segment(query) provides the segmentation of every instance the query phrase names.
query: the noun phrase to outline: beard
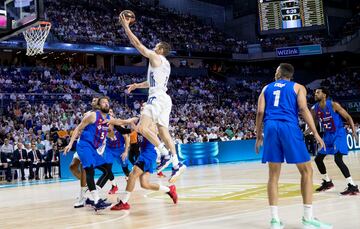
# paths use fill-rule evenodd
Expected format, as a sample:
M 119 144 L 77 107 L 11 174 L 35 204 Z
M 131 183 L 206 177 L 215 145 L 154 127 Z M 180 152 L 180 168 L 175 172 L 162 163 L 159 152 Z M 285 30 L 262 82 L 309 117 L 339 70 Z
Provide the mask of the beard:
M 100 108 L 100 111 L 104 113 L 108 114 L 110 109 L 109 107 L 103 107 L 105 108 Z

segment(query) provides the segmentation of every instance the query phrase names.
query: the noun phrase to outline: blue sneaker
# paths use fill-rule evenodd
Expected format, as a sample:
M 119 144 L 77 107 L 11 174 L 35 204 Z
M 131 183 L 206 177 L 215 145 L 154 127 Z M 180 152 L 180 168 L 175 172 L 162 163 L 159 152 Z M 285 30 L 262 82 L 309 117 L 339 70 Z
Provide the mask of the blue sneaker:
M 181 174 L 186 170 L 186 166 L 183 164 L 179 162 L 178 167 L 179 168 L 175 169 L 173 167 L 172 172 L 170 179 L 169 178 L 169 183 L 174 183 Z
M 105 209 L 110 206 L 111 206 L 111 203 L 104 202 L 106 201 L 102 199 L 99 199 L 99 201 L 97 203 L 93 205 L 94 210 L 96 211 Z
M 95 206 L 94 205 L 94 201 L 88 198 L 85 200 L 85 205 Z
M 165 158 L 165 156 L 161 156 L 161 160 L 158 166 L 157 165 L 157 170 L 158 174 L 160 172 L 169 166 L 169 165 L 172 161 L 172 157 L 170 156 L 169 158 Z
M 85 205 L 86 205 L 90 206 L 88 205 L 93 206 L 95 205 L 94 201 L 88 198 L 85 200 Z M 105 201 L 108 199 L 106 198 L 103 200 Z

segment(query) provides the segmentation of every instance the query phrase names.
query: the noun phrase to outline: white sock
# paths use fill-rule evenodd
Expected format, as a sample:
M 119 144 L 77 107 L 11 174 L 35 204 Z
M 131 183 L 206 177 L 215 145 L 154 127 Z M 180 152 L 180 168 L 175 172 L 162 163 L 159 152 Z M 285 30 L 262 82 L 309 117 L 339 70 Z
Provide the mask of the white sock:
M 308 205 L 304 204 L 304 218 L 307 220 L 311 220 L 313 217 L 313 210 L 312 205 Z
M 127 203 L 129 201 L 131 194 L 131 192 L 125 191 L 123 198 L 121 198 L 121 200 L 123 203 Z
M 166 186 L 160 185 L 159 186 L 159 191 L 162 191 L 168 193 L 166 192 L 170 192 L 170 188 Z
M 80 199 L 83 199 L 87 190 L 89 189 L 85 186 L 86 187 L 81 187 L 80 194 Z
M 270 206 L 271 216 L 271 218 L 276 220 L 279 221 L 278 208 L 278 206 Z
M 346 178 L 347 182 L 352 185 L 355 186 L 355 183 L 353 181 L 351 175 L 350 177 Z
M 323 179 L 327 182 L 330 182 L 331 181 L 327 173 L 323 175 Z
M 93 190 L 92 192 L 91 190 L 91 195 L 93 199 L 95 204 L 97 204 L 100 198 L 97 190 Z
M 164 143 L 161 143 L 157 148 L 156 146 L 158 153 L 159 151 L 161 155 L 164 156 L 168 156 L 169 154 L 169 152 L 167 148 L 166 148 Z
M 112 185 L 113 186 L 117 186 L 116 181 L 115 183 L 115 179 L 110 181 Z
M 96 190 L 101 190 L 102 188 L 100 186 L 96 185 Z
M 177 155 L 175 155 L 177 154 L 173 155 L 172 161 L 173 167 L 174 169 L 178 169 L 179 167 L 179 163 Z

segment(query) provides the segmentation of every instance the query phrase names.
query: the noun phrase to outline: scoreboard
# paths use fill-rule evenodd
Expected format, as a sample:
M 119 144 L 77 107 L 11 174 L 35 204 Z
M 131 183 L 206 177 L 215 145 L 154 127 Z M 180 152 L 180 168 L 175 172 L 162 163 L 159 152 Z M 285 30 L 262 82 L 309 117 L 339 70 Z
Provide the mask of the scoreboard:
M 295 29 L 317 29 L 326 27 L 324 13 L 323 4 L 323 0 L 258 0 L 259 21 L 260 29 L 260 33 L 264 34 L 284 32 L 288 31 L 292 31 Z

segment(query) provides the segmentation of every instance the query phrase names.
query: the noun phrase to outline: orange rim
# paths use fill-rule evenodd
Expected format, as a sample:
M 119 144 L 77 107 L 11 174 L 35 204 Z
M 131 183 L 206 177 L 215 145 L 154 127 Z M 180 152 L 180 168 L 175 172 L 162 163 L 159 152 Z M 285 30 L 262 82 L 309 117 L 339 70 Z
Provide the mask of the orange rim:
M 49 28 L 46 26 L 51 26 L 51 24 L 52 23 L 43 21 L 41 22 L 40 22 L 37 24 L 41 26 L 33 27 L 29 28 L 29 30 L 45 30 Z

